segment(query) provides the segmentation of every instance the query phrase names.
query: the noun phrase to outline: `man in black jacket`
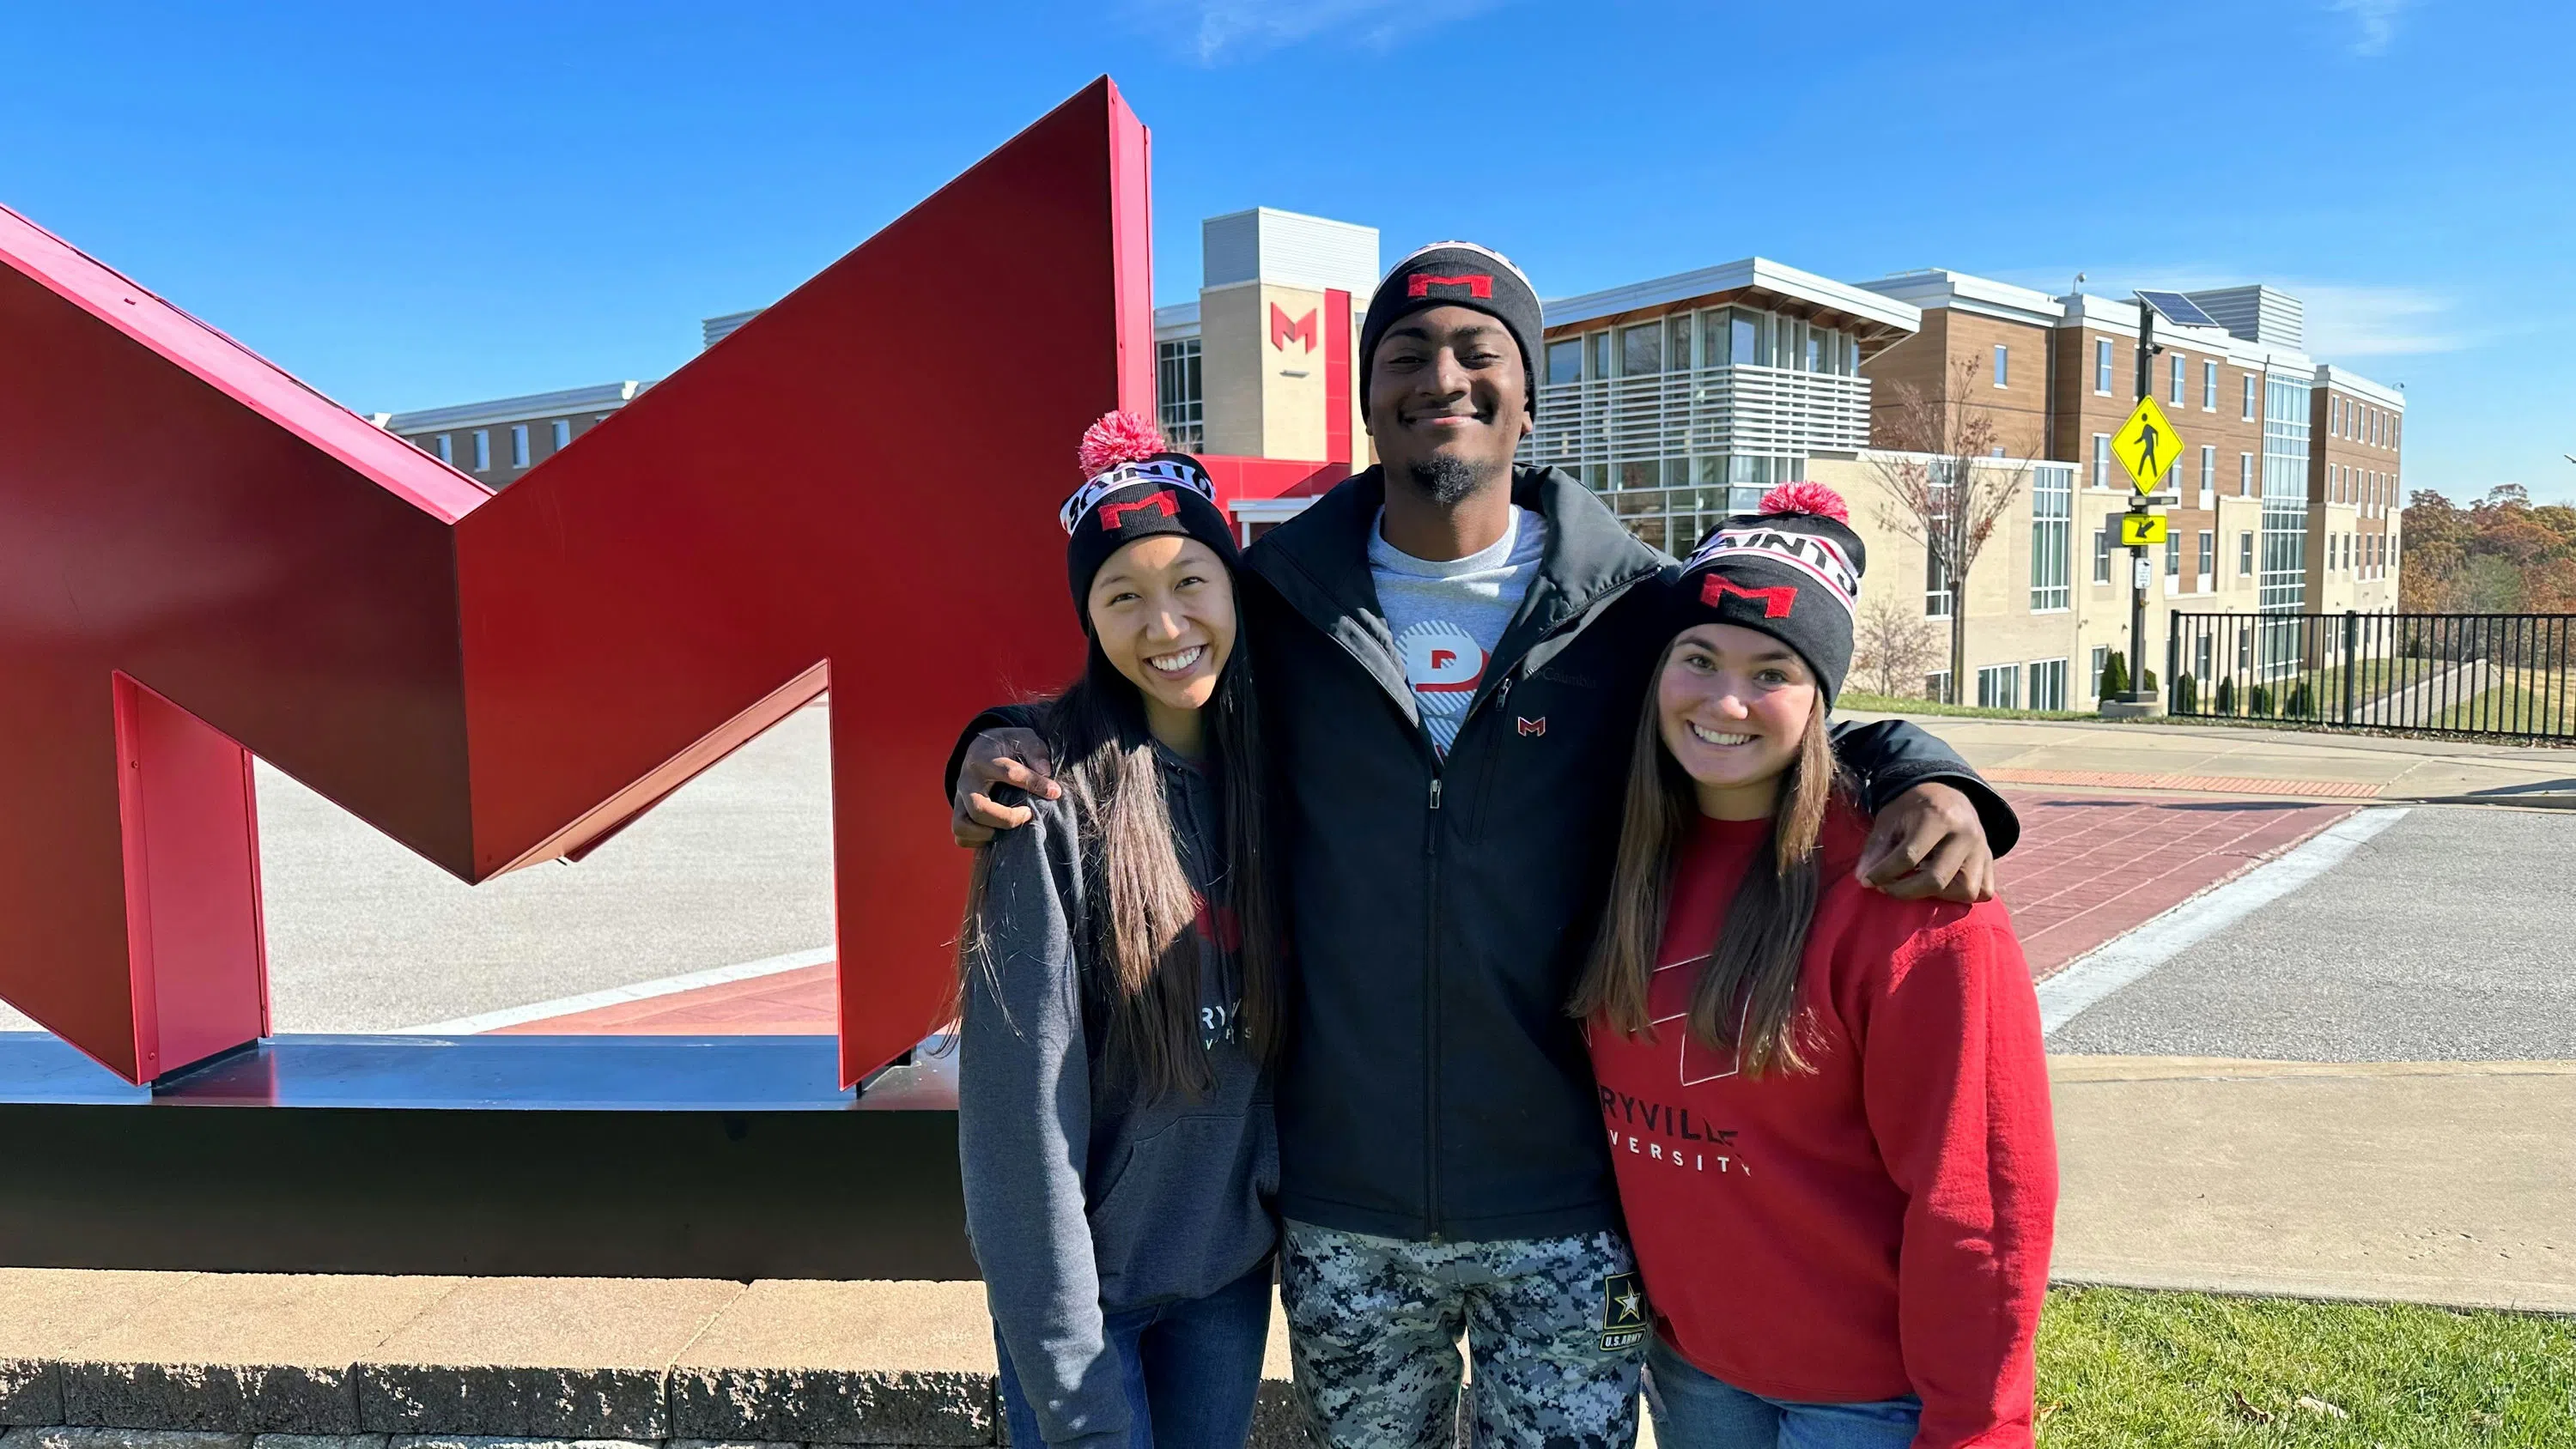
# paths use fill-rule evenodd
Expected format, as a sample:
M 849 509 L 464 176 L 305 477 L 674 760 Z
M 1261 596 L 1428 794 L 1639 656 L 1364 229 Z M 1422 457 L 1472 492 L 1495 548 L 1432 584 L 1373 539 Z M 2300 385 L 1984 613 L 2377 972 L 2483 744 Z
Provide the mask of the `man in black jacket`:
M 1628 1444 L 1648 1314 L 1628 1255 L 1583 1041 L 1562 1008 L 1582 961 L 1618 834 L 1622 781 L 1649 676 L 1665 642 L 1641 585 L 1671 566 L 1572 478 L 1512 462 L 1532 423 L 1540 309 L 1526 278 L 1490 249 L 1449 242 L 1401 261 L 1370 300 L 1359 354 L 1367 424 L 1381 460 L 1254 545 L 1241 600 L 1275 769 L 1296 973 L 1287 1059 L 1279 1072 L 1283 1286 L 1301 1399 L 1336 1446 L 1447 1444 L 1460 1380 L 1457 1335 L 1470 1337 L 1480 1445 Z M 2009 808 L 1928 734 L 1897 724 L 1838 728 L 1834 743 L 1879 817 L 1864 875 L 1902 894 L 1990 895 L 1992 855 L 2018 833 Z M 958 839 L 971 844 L 1026 817 L 985 794 L 997 782 L 1053 793 L 1034 735 L 970 727 L 953 780 Z

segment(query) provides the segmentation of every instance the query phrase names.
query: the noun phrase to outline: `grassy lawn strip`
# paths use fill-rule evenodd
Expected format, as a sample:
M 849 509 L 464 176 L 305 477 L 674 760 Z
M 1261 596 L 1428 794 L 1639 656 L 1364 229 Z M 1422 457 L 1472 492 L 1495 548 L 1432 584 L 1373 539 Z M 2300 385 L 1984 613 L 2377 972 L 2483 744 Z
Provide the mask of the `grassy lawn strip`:
M 2467 1312 L 2401 1305 L 2357 1305 L 2094 1288 L 2052 1290 L 2038 1345 L 2039 1444 L 2049 1449 L 2160 1449 L 2164 1446 L 2384 1446 L 2388 1449 L 2463 1445 L 2576 1446 L 2576 1320 L 2499 1312 Z
M 2080 721 L 2099 721 L 2096 712 L 2011 710 L 1939 703 L 1919 698 L 1885 696 L 1847 687 L 1837 698 L 1836 708 L 1895 714 Z

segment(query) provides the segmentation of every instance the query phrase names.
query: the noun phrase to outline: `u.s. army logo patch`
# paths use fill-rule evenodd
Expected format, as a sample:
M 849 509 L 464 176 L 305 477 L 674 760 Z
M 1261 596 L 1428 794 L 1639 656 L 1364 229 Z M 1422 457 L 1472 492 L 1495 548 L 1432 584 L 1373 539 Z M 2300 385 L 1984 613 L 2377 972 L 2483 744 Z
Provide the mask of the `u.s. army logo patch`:
M 1637 1273 L 1628 1272 L 1605 1275 L 1600 1346 L 1605 1352 L 1632 1348 L 1644 1339 L 1647 1330 L 1646 1301 Z

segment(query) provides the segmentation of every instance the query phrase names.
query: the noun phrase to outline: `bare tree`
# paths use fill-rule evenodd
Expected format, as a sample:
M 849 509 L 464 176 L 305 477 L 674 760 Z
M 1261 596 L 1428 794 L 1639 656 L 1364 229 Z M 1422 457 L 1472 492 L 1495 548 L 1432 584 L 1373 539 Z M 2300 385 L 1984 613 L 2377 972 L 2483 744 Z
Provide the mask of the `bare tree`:
M 1931 665 L 1940 658 L 1941 630 L 1908 601 L 1880 598 L 1861 616 L 1855 639 L 1853 669 L 1872 682 L 1875 692 L 1886 697 L 1904 697 L 1922 689 Z
M 1892 408 L 1876 430 L 1881 442 L 1870 460 L 1886 492 L 1877 512 L 1881 524 L 1924 546 L 1935 587 L 1945 586 L 1949 597 L 1949 687 L 1954 703 L 1960 696 L 1966 663 L 1966 597 L 1973 566 L 2028 479 L 2028 464 L 2000 459 L 1995 421 L 1989 408 L 1971 403 L 1980 367 L 1972 356 L 1954 365 L 1947 389 L 1929 396 L 1908 382 L 1891 386 Z

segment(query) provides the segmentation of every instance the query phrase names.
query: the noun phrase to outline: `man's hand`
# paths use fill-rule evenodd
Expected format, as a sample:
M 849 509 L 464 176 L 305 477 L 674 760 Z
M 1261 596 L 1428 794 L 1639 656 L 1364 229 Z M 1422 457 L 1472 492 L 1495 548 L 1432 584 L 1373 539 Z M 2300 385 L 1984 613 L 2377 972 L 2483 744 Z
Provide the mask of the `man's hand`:
M 982 731 L 970 744 L 958 773 L 952 811 L 952 834 L 957 846 L 971 849 L 989 843 L 999 831 L 1023 827 L 1034 815 L 1030 807 L 998 804 L 988 793 L 997 785 L 1008 785 L 1044 799 L 1055 799 L 1062 793 L 1051 777 L 1051 763 L 1045 743 L 1036 732 L 1022 727 Z
M 1854 874 L 1861 883 L 1899 899 L 1937 898 L 1968 905 L 1994 898 L 1995 868 L 1982 821 L 1967 794 L 1949 785 L 1929 781 L 1906 790 L 1879 813 Z

